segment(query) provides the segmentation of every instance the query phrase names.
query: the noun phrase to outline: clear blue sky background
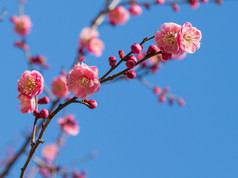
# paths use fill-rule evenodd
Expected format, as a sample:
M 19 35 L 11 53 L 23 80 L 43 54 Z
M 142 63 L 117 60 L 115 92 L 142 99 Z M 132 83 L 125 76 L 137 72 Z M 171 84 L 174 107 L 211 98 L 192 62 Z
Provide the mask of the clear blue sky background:
M 87 169 L 89 178 L 142 178 L 146 177 L 155 178 L 238 178 L 238 112 L 237 108 L 238 104 L 238 71 L 237 40 L 238 18 L 237 1 L 229 1 L 220 6 L 214 3 L 202 4 L 197 10 L 193 10 L 187 5 L 182 5 L 180 13 L 176 13 L 168 6 L 160 6 L 152 7 L 149 11 L 144 9 L 143 15 L 136 18 L 132 17 L 126 25 L 114 28 L 108 25 L 99 27 L 100 37 L 105 43 L 106 48 L 102 57 L 87 56 L 87 64 L 98 66 L 100 76 L 108 70 L 108 56 L 115 55 L 120 48 L 128 52 L 131 44 L 139 42 L 146 36 L 153 36 L 163 23 L 170 22 L 181 24 L 189 22 L 202 31 L 203 38 L 201 48 L 193 55 L 189 55 L 182 61 L 174 61 L 163 66 L 158 74 L 148 77 L 148 80 L 161 87 L 170 86 L 173 93 L 183 97 L 186 101 L 186 107 L 181 108 L 176 105 L 160 104 L 155 95 L 136 80 L 113 83 L 103 85 L 100 92 L 90 97 L 98 101 L 98 109 L 90 110 L 84 106 L 75 104 L 68 107 L 67 112 L 75 115 L 80 124 L 81 132 L 78 136 L 69 138 L 60 156 L 59 161 L 63 167 L 73 160 L 83 157 L 94 150 L 100 150 L 100 155 L 96 159 L 77 166 L 80 170 Z M 48 57 L 48 62 L 52 66 L 50 71 L 44 73 L 46 82 L 49 85 L 53 77 L 57 75 L 62 66 L 69 69 L 76 53 L 79 33 L 83 27 L 89 26 L 91 21 L 97 14 L 104 4 L 103 0 L 92 1 L 64 0 L 52 1 L 42 0 L 40 1 L 30 1 L 26 4 L 25 13 L 31 16 L 34 25 L 28 40 L 33 55 L 42 54 Z M 17 14 L 17 1 L 1 0 L 0 8 L 7 7 L 9 12 L 4 21 L 0 23 L 0 58 L 2 62 L 0 66 L 1 84 L 1 90 L 0 158 L 4 157 L 4 150 L 14 137 L 18 140 L 15 149 L 19 146 L 24 138 L 19 135 L 25 130 L 30 129 L 34 118 L 29 114 L 22 115 L 17 107 L 18 103 L 16 85 L 20 76 L 28 67 L 25 61 L 25 57 L 21 51 L 13 47 L 13 43 L 16 39 L 20 39 L 13 31 L 13 25 L 9 20 L 10 15 Z M 51 124 L 44 137 L 46 143 L 53 142 L 59 130 L 56 119 L 62 116 L 61 112 Z M 9 177 L 18 177 L 26 157 L 24 156 L 15 166 Z M 35 154 L 40 156 L 41 145 Z

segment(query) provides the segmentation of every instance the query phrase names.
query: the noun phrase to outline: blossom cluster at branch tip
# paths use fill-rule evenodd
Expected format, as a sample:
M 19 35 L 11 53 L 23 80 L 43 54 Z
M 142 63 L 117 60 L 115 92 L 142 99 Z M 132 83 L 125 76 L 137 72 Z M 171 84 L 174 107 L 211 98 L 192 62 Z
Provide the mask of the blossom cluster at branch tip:
M 88 98 L 91 95 L 98 92 L 100 89 L 100 82 L 98 78 L 98 68 L 95 66 L 87 66 L 86 64 L 82 63 L 83 64 L 78 64 L 73 67 L 68 73 L 66 77 L 67 83 L 68 88 L 69 92 L 73 92 L 76 97 L 84 99 Z
M 103 41 L 98 38 L 99 36 L 99 34 L 97 30 L 92 28 L 84 27 L 86 28 L 83 28 L 80 34 L 79 43 L 80 46 L 79 53 L 82 53 L 83 49 L 87 49 L 89 53 L 90 53 L 98 57 L 100 57 L 101 56 L 104 49 L 104 45 Z
M 161 30 L 157 31 L 155 35 L 155 40 L 156 44 L 163 53 L 178 55 L 182 55 L 184 53 L 193 53 L 198 49 L 200 48 L 200 41 L 202 37 L 201 32 L 196 28 L 191 25 L 192 24 L 188 22 L 181 26 L 180 25 L 173 23 L 165 23 L 161 26 Z
M 68 134 L 71 135 L 75 136 L 78 135 L 80 129 L 77 121 L 74 120 L 74 116 L 73 115 L 69 115 L 58 119 L 58 123 L 61 129 Z
M 23 16 L 12 16 L 10 20 L 14 23 L 15 26 L 14 27 L 15 32 L 19 35 L 24 37 L 25 36 L 29 34 L 31 30 L 32 26 L 32 23 L 30 17 L 26 15 L 21 15 Z

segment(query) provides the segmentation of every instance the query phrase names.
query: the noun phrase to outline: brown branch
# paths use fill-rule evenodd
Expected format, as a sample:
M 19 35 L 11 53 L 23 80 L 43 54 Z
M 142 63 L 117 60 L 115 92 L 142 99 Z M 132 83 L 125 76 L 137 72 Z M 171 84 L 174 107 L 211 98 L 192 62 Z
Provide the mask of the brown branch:
M 5 177 L 9 172 L 12 167 L 15 163 L 25 151 L 30 142 L 32 138 L 32 134 L 30 134 L 26 139 L 23 145 L 22 146 L 12 159 L 6 164 L 5 168 L 0 175 L 0 177 Z M 58 99 L 59 100 L 55 100 L 52 104 L 49 110 L 49 113 L 51 113 L 54 109 L 57 104 L 60 100 Z M 44 120 L 42 120 L 38 126 L 36 128 L 36 133 L 38 132 L 41 127 L 42 123 L 43 125 Z
M 133 69 L 132 68 L 128 68 L 116 74 L 110 76 L 105 79 L 100 81 L 101 84 L 108 81 L 113 80 L 113 79 L 118 77 L 119 76 L 123 74 L 129 70 Z M 151 55 L 147 55 L 141 60 L 137 62 L 135 66 L 136 66 L 143 62 L 149 58 L 151 57 L 162 53 L 161 51 L 160 51 L 156 53 Z
M 116 67 L 111 67 L 108 72 L 99 79 L 101 83 L 101 81 L 102 81 L 114 70 L 124 61 L 125 61 L 125 59 L 129 57 L 132 53 L 131 50 L 127 55 L 120 60 L 115 66 Z M 148 37 L 144 38 L 140 44 L 141 45 L 142 45 L 146 42 L 154 38 L 154 36 L 150 37 Z
M 78 97 L 73 97 L 73 98 L 69 100 L 63 104 L 61 104 L 49 115 L 45 124 L 42 124 L 42 128 L 40 133 L 36 142 L 31 149 L 29 153 L 26 161 L 22 169 L 21 168 L 21 173 L 20 178 L 23 178 L 24 176 L 24 174 L 29 163 L 32 158 L 32 157 L 34 154 L 34 153 L 39 145 L 39 144 L 45 142 L 42 139 L 43 136 L 45 131 L 49 124 L 56 114 L 60 111 L 65 107 L 74 102 L 77 98 Z

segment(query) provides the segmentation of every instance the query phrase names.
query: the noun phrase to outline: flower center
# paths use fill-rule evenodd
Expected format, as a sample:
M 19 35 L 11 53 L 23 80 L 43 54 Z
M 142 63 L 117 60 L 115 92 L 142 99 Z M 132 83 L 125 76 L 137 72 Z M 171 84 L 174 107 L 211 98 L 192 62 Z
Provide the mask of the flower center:
M 174 33 L 170 33 L 172 32 L 166 34 L 166 43 L 170 45 L 173 45 L 175 42 L 176 41 Z
M 184 33 L 183 37 L 186 41 L 191 42 L 192 40 L 192 39 L 189 35 L 185 34 Z
M 90 81 L 87 77 L 84 76 L 80 78 L 79 79 L 77 82 L 78 85 L 84 88 L 89 85 Z

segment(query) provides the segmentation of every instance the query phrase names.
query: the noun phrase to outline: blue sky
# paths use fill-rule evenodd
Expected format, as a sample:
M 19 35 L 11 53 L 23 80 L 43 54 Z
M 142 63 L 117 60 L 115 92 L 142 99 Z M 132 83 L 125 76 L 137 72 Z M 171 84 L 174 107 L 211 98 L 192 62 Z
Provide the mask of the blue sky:
M 146 178 L 238 178 L 238 152 L 238 112 L 237 108 L 238 102 L 238 88 L 237 79 L 238 73 L 237 40 L 238 18 L 237 1 L 229 1 L 220 6 L 214 3 L 202 4 L 197 10 L 193 10 L 187 5 L 182 5 L 180 13 L 176 13 L 168 6 L 153 6 L 149 11 L 144 9 L 143 14 L 139 17 L 132 17 L 126 25 L 115 27 L 104 25 L 99 27 L 100 37 L 105 43 L 105 50 L 100 59 L 88 54 L 86 64 L 98 66 L 100 77 L 108 70 L 108 56 L 116 55 L 119 49 L 129 50 L 132 43 L 139 42 L 146 36 L 153 36 L 164 22 L 174 22 L 180 24 L 190 22 L 201 31 L 203 36 L 201 48 L 192 55 L 188 55 L 183 61 L 174 61 L 162 66 L 161 70 L 155 75 L 145 77 L 151 82 L 162 87 L 170 86 L 173 93 L 183 97 L 186 102 L 186 107 L 181 108 L 176 105 L 160 104 L 157 97 L 148 89 L 136 80 L 117 82 L 103 85 L 100 92 L 90 97 L 98 101 L 98 108 L 90 110 L 82 105 L 73 104 L 66 111 L 75 115 L 80 124 L 81 132 L 77 137 L 69 137 L 67 143 L 61 153 L 59 161 L 62 166 L 69 164 L 71 161 L 82 157 L 94 150 L 99 150 L 100 154 L 97 159 L 76 166 L 79 170 L 88 169 L 88 178 Z M 25 13 L 32 17 L 33 29 L 27 40 L 30 46 L 32 54 L 44 54 L 47 58 L 52 70 L 44 72 L 46 83 L 49 85 L 53 77 L 57 75 L 62 67 L 69 69 L 76 53 L 79 33 L 83 27 L 89 26 L 92 20 L 103 6 L 104 0 L 82 2 L 74 0 L 69 1 L 61 0 L 54 2 L 43 0 L 26 2 Z M 0 8 L 7 7 L 8 14 L 4 21 L 0 23 L 0 56 L 2 63 L 0 70 L 2 78 L 1 96 L 2 100 L 1 106 L 2 120 L 0 127 L 0 147 L 2 151 L 10 141 L 25 130 L 31 128 L 33 120 L 30 114 L 22 115 L 17 107 L 18 103 L 16 85 L 21 74 L 28 69 L 23 52 L 13 47 L 13 42 L 19 38 L 13 31 L 13 25 L 8 20 L 10 16 L 17 13 L 17 1 L 1 0 Z M 59 113 L 46 132 L 44 139 L 47 143 L 53 142 L 59 130 L 56 119 L 63 115 Z M 27 157 L 23 157 L 15 166 L 9 177 L 18 177 L 21 167 Z M 35 155 L 40 156 L 41 145 Z M 23 137 L 20 138 L 16 148 L 20 145 Z M 1 150 L 0 158 L 5 155 Z M 153 40 L 147 44 L 154 44 Z

